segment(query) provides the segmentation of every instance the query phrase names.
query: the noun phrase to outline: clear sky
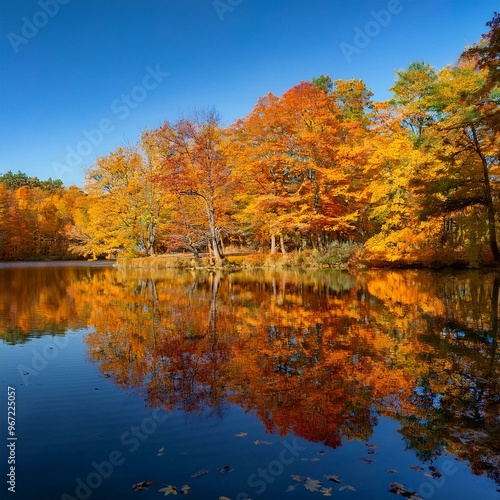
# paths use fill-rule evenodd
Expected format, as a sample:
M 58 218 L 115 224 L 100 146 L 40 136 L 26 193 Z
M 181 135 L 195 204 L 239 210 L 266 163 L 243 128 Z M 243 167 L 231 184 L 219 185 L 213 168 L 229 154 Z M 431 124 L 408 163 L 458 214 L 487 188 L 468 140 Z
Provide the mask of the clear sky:
M 438 68 L 454 62 L 466 45 L 477 41 L 488 29 L 485 25 L 500 8 L 497 0 L 59 0 L 0 0 L 0 173 L 19 170 L 42 179 L 61 178 L 65 184 L 83 185 L 84 171 L 95 159 L 125 144 L 135 143 L 141 131 L 157 127 L 166 120 L 173 121 L 197 108 L 216 107 L 227 124 L 247 114 L 260 96 L 270 92 L 280 95 L 295 84 L 326 73 L 334 79 L 362 78 L 378 100 L 388 99 L 396 71 L 421 58 Z

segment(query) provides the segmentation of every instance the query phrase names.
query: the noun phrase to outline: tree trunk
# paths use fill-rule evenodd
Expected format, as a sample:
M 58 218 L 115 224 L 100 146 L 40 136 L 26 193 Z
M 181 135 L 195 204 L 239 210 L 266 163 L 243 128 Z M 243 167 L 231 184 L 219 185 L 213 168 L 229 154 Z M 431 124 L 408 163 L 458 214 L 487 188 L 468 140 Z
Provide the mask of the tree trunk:
M 212 250 L 215 263 L 218 265 L 222 263 L 223 257 L 220 252 L 217 240 L 217 228 L 216 228 L 214 212 L 211 206 L 207 211 L 208 213 L 210 232 L 209 246 L 210 245 Z
M 482 152 L 476 132 L 474 127 L 471 127 L 475 149 L 481 160 L 484 179 L 484 189 L 487 206 L 489 239 L 494 260 L 497 264 L 500 263 L 500 252 L 498 246 L 496 234 L 496 230 L 495 213 L 491 191 L 488 164 L 486 158 Z
M 192 250 L 194 259 L 199 259 L 199 253 L 197 247 L 194 245 L 190 245 L 191 249 Z
M 270 252 L 271 254 L 275 254 L 276 252 L 276 235 L 273 233 L 271 236 L 271 248 Z
M 282 235 L 280 235 L 280 246 L 282 254 L 286 254 L 287 253 L 284 242 L 284 239 Z
M 219 249 L 217 242 L 216 237 L 212 237 L 211 240 L 211 245 L 214 258 L 216 264 L 221 264 L 223 259 L 223 257 Z
M 496 353 L 497 349 L 498 341 L 499 321 L 498 314 L 499 300 L 500 278 L 499 276 L 495 276 L 493 286 L 491 304 L 491 335 L 493 339 L 491 349 L 491 359 L 492 365 L 496 365 L 495 364 L 497 357 Z

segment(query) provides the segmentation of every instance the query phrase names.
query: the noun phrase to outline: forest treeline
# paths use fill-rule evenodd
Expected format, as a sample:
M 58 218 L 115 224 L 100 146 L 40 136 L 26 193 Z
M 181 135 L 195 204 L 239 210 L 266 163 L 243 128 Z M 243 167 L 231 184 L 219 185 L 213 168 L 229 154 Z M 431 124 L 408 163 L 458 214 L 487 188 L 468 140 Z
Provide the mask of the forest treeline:
M 152 255 L 187 249 L 196 256 L 208 250 L 213 261 L 222 262 L 228 244 L 268 253 L 312 250 L 321 255 L 340 242 L 357 244 L 357 258 L 372 263 L 432 265 L 500 263 L 498 233 L 500 142 L 500 14 L 495 13 L 480 41 L 463 51 L 457 63 L 438 70 L 421 60 L 397 72 L 391 100 L 377 103 L 362 80 L 334 80 L 324 75 L 292 87 L 280 97 L 270 93 L 260 98 L 250 114 L 225 127 L 215 110 L 206 110 L 143 132 L 135 145 L 125 146 L 97 159 L 87 171 L 84 189 L 63 187 L 61 181 L 44 181 L 9 172 L 0 177 L 0 258 L 9 259 L 79 256 L 87 257 Z

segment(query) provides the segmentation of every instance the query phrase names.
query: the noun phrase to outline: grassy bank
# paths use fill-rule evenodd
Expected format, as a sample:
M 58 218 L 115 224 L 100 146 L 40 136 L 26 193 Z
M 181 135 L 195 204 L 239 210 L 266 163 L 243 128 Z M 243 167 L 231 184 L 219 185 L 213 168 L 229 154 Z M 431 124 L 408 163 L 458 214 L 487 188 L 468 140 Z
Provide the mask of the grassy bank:
M 195 260 L 191 254 L 160 255 L 140 258 L 118 258 L 117 266 L 127 268 L 142 268 L 159 269 L 172 268 L 179 269 L 220 268 L 229 270 L 266 268 L 267 269 L 307 268 L 316 269 L 327 268 L 346 269 L 350 267 L 359 267 L 359 257 L 361 253 L 361 245 L 349 243 L 335 243 L 327 249 L 322 251 L 314 250 L 295 251 L 284 254 L 278 253 L 272 254 L 241 252 L 228 253 L 221 266 L 213 266 L 207 255 Z

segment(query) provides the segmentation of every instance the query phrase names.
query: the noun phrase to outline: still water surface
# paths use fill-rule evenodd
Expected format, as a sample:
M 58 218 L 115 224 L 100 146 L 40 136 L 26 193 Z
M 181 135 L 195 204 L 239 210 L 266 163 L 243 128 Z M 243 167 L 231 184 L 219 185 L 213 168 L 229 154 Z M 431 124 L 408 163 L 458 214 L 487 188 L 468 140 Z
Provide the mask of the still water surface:
M 0 267 L 0 352 L 3 401 L 7 402 L 7 386 L 16 390 L 16 497 L 20 499 L 161 499 L 171 485 L 195 499 L 309 499 L 327 496 L 349 499 L 433 498 L 438 499 L 491 499 L 500 497 L 500 394 L 498 350 L 498 304 L 500 277 L 477 272 L 437 273 L 422 271 L 371 271 L 354 276 L 345 272 L 237 273 L 226 275 L 184 271 L 124 271 L 104 266 L 53 264 L 49 266 Z M 7 473 L 7 455 L 2 452 L 1 477 Z M 8 498 L 7 483 L 3 480 L 0 498 Z M 7 443 L 6 427 L 2 424 L 2 442 Z

